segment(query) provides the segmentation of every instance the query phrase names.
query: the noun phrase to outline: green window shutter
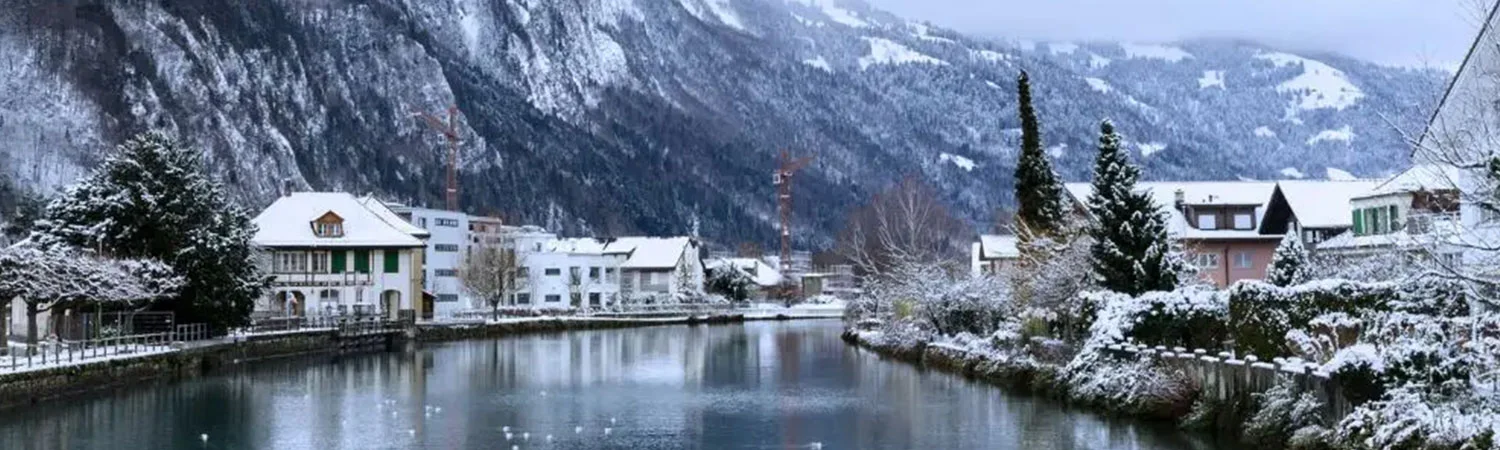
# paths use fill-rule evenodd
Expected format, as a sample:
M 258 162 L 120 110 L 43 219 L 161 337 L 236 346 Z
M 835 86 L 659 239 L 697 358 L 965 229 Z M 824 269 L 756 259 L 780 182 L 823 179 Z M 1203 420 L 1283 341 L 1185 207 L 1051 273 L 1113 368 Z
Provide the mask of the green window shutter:
M 399 250 L 393 249 L 386 249 L 384 252 L 384 264 L 383 271 L 386 273 L 395 273 L 399 272 L 400 260 L 399 256 L 400 256 Z
M 1353 228 L 1355 235 L 1364 235 L 1364 230 L 1362 218 L 1363 217 L 1362 210 L 1357 209 L 1353 211 Z
M 332 258 L 331 263 L 331 273 L 343 273 L 346 269 L 346 263 L 347 255 L 345 250 L 336 250 L 331 253 Z
M 356 272 L 361 273 L 370 273 L 370 255 L 369 250 L 354 250 L 354 267 Z

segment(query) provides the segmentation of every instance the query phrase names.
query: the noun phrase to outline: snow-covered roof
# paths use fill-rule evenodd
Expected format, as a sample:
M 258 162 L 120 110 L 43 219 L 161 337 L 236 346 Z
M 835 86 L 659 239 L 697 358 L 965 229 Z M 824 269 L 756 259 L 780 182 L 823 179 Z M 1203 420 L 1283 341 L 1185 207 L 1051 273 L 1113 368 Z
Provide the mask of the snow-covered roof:
M 1420 191 L 1449 190 L 1456 189 L 1454 182 L 1460 178 L 1460 170 L 1451 165 L 1441 164 L 1419 164 L 1410 167 L 1398 174 L 1380 183 L 1370 191 L 1362 194 L 1356 198 L 1366 198 L 1392 194 Z
M 419 247 L 426 245 L 412 231 L 425 232 L 401 219 L 378 201 L 357 198 L 351 194 L 339 192 L 300 192 L 280 197 L 255 217 L 254 222 L 258 229 L 252 241 L 255 245 L 269 247 Z M 343 218 L 342 237 L 316 237 L 310 222 L 331 211 Z
M 984 260 L 1003 259 L 1010 259 L 1019 258 L 1020 254 L 1017 245 L 1017 240 L 1016 236 L 1010 235 L 980 235 L 980 258 Z
M 1340 250 L 1344 251 L 1386 249 L 1408 249 L 1421 246 L 1430 246 L 1436 244 L 1444 244 L 1453 245 L 1465 242 L 1465 229 L 1458 217 L 1448 218 L 1437 217 L 1430 222 L 1430 231 L 1414 234 L 1402 229 L 1392 233 L 1356 235 L 1352 230 L 1340 234 L 1320 243 L 1315 247 L 1319 250 Z
M 1138 182 L 1136 191 L 1149 193 L 1159 208 L 1168 215 L 1168 231 L 1180 239 L 1207 240 L 1246 239 L 1263 239 L 1278 238 L 1279 235 L 1264 235 L 1255 230 L 1240 230 L 1228 229 L 1202 230 L 1192 227 L 1179 209 L 1175 208 L 1177 191 L 1182 191 L 1184 204 L 1227 206 L 1234 205 L 1255 206 L 1256 223 L 1260 222 L 1276 185 L 1273 181 L 1194 181 L 1174 182 L 1165 181 L 1161 182 Z M 1065 183 L 1065 190 L 1080 204 L 1086 204 L 1087 198 L 1092 195 L 1092 183 Z
M 403 232 L 420 238 L 424 238 L 431 235 L 428 231 L 409 222 L 399 216 L 392 207 L 406 207 L 398 203 L 381 201 L 371 196 L 366 196 L 359 199 L 360 204 L 364 206 L 383 220 L 394 227 Z
M 1370 191 L 1379 182 L 1366 180 L 1346 181 L 1318 180 L 1285 180 L 1277 183 L 1284 197 L 1301 226 L 1313 228 L 1346 228 L 1352 226 L 1352 217 L 1350 200 Z
M 724 258 L 711 261 L 705 266 L 710 269 L 718 269 L 727 265 L 746 272 L 751 275 L 754 283 L 761 287 L 776 286 L 782 282 L 783 277 L 779 271 L 770 265 L 759 259 L 753 258 Z
M 609 242 L 603 249 L 607 252 L 629 252 L 630 256 L 621 266 L 622 268 L 641 269 L 664 269 L 675 268 L 678 263 L 693 246 L 691 238 L 685 237 L 621 237 Z M 694 257 L 697 255 L 689 255 L 685 257 Z

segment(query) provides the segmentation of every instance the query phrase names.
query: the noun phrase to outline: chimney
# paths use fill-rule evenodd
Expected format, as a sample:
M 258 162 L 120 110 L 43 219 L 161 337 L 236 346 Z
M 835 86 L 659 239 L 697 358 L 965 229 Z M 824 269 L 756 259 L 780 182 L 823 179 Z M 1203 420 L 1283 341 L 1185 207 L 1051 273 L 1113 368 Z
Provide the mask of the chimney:
M 1177 189 L 1174 193 L 1174 205 L 1177 209 L 1181 210 L 1185 201 L 1185 192 L 1181 189 Z

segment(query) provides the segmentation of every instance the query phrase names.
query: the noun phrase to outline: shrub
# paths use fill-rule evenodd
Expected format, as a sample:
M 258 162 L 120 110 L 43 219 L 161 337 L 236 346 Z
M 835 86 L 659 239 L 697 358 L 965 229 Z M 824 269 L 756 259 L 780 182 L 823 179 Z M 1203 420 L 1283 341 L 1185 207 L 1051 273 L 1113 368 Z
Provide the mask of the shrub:
M 1358 317 L 1373 312 L 1389 310 L 1392 302 L 1397 296 L 1398 285 L 1391 283 L 1364 283 L 1345 280 L 1319 280 L 1310 283 L 1284 288 L 1257 281 L 1240 281 L 1228 290 L 1228 305 L 1230 333 L 1235 341 L 1236 350 L 1244 354 L 1279 355 L 1286 353 L 1286 338 L 1293 329 L 1306 329 L 1312 320 L 1326 314 L 1339 312 Z

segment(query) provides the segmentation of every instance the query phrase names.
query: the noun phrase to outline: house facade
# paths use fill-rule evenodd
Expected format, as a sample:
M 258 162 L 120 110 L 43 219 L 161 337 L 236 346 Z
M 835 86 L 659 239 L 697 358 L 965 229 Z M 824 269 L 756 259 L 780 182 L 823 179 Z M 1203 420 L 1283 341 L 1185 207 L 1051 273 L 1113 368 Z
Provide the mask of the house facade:
M 430 319 L 432 311 L 422 301 L 423 248 L 427 232 L 402 220 L 378 200 L 331 192 L 297 192 L 280 197 L 253 219 L 258 229 L 252 240 L 261 269 L 271 277 L 271 287 L 255 305 L 253 314 L 261 316 L 317 316 L 372 315 L 395 319 L 406 315 Z
M 1368 256 L 1392 252 L 1453 253 L 1456 249 L 1443 250 L 1442 242 L 1454 236 L 1462 229 L 1458 191 L 1451 182 L 1458 176 L 1454 168 L 1437 165 L 1416 165 L 1352 198 L 1349 203 L 1351 227 L 1348 231 L 1318 244 L 1315 251 L 1337 256 Z
M 424 251 L 424 266 L 421 274 L 425 291 L 433 297 L 433 314 L 437 317 L 449 317 L 460 311 L 477 309 L 476 301 L 466 294 L 458 276 L 458 269 L 470 247 L 470 215 L 460 212 L 408 206 L 399 204 L 388 204 L 389 208 L 405 221 L 430 233 Z
M 1017 237 L 1012 235 L 981 235 L 979 240 L 972 244 L 970 258 L 971 276 L 991 275 L 1001 273 L 1011 267 L 1019 260 L 1020 256 Z
M 516 287 L 510 302 L 516 306 L 543 308 L 595 308 L 615 305 L 619 302 L 621 265 L 629 257 L 626 253 L 606 250 L 607 242 L 592 238 L 558 239 L 554 238 L 539 242 L 519 241 L 533 244 L 517 246 L 517 269 L 511 279 Z
M 647 298 L 662 300 L 681 294 L 689 295 L 702 293 L 704 284 L 703 248 L 696 239 L 685 237 L 629 237 L 616 239 L 606 246 L 613 251 L 627 251 L 629 256 L 621 265 L 621 295 L 636 300 Z

